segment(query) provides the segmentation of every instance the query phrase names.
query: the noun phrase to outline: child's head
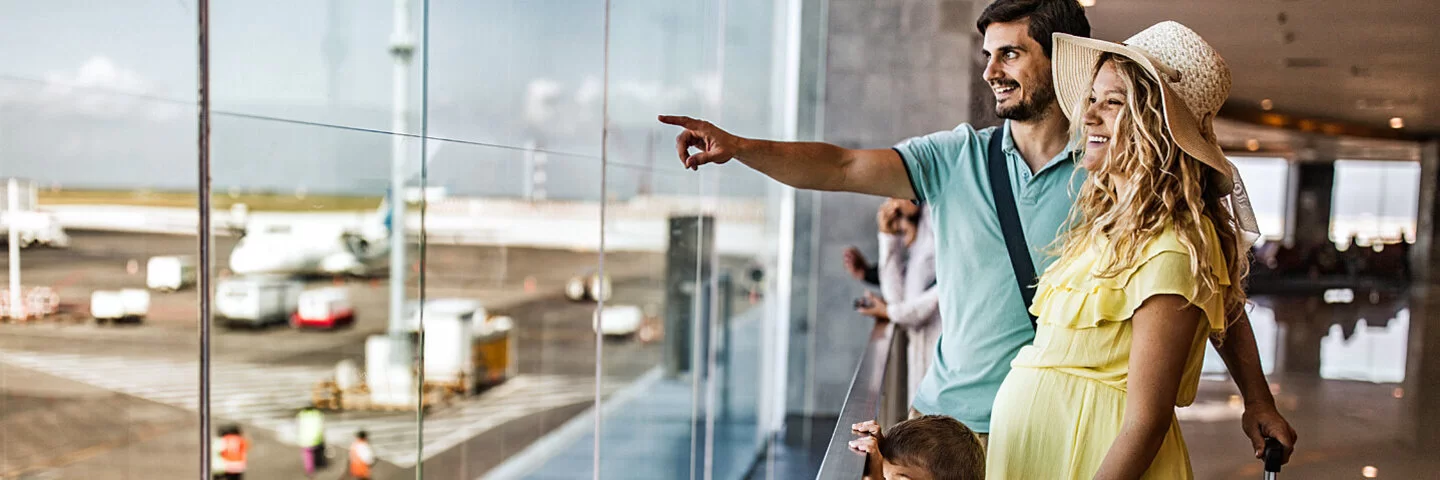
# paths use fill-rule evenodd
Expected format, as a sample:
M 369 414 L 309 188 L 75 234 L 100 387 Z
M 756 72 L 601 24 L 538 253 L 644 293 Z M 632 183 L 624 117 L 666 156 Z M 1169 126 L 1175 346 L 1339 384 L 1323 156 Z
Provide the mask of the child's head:
M 879 449 L 884 461 L 884 477 L 889 480 L 979 480 L 984 478 L 985 453 L 976 434 L 964 424 L 948 416 L 936 415 L 926 415 L 899 423 L 884 434 L 879 443 Z
M 355 437 L 359 440 L 368 440 L 368 434 L 365 430 L 360 430 L 356 432 Z

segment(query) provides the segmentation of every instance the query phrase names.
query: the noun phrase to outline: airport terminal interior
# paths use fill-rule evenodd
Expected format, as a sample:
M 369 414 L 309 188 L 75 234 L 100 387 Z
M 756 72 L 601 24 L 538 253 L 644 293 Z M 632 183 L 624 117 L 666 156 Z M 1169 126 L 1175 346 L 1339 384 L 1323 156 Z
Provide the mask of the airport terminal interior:
M 9 274 L 0 286 L 0 479 L 191 479 L 241 466 L 250 479 L 340 478 L 361 464 L 374 479 L 860 479 L 866 458 L 848 448 L 853 421 L 905 419 L 907 395 L 906 328 L 857 312 L 858 300 L 882 290 L 851 269 L 880 262 L 879 196 L 791 188 L 735 161 L 688 170 L 676 156 L 678 128 L 657 121 L 657 114 L 699 117 L 742 137 L 884 149 L 932 131 L 1000 126 L 976 20 L 992 0 L 129 0 L 121 2 L 0 1 L 0 268 Z M 1419 479 L 1440 473 L 1440 330 L 1427 327 L 1440 310 L 1440 151 L 1440 3 L 1427 0 L 1080 0 L 1095 38 L 1119 42 L 1162 20 L 1178 21 L 1204 37 L 1231 69 L 1233 86 L 1213 125 L 1217 142 L 1245 182 L 1261 234 L 1252 247 L 1247 308 L 1268 390 L 1299 438 L 1280 477 Z M 1174 412 L 1198 479 L 1260 478 L 1266 473 L 1241 425 L 1247 405 L 1221 355 L 1207 346 L 1197 399 Z

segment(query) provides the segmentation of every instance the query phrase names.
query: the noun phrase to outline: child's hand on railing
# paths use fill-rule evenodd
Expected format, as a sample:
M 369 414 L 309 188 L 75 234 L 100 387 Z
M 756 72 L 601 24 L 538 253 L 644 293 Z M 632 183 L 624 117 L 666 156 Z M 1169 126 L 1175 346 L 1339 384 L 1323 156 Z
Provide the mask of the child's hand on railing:
M 850 449 L 855 452 L 867 455 L 865 474 L 867 480 L 873 479 L 877 480 L 883 478 L 883 460 L 878 447 L 882 436 L 881 429 L 877 422 L 872 420 L 852 425 L 852 432 L 862 437 L 849 442 Z

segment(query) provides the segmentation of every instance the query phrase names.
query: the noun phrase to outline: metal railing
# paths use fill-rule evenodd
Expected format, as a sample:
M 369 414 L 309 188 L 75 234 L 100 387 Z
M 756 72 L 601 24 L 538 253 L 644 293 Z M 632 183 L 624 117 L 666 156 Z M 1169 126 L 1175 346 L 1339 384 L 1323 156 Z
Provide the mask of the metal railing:
M 904 385 L 903 379 L 886 373 L 889 367 L 905 362 L 894 360 L 896 333 L 895 326 L 889 322 L 876 322 L 854 375 L 819 471 L 816 480 L 854 480 L 863 477 L 865 469 L 865 456 L 850 451 L 848 442 L 856 437 L 851 431 L 851 425 L 869 420 L 880 420 L 886 418 L 886 413 L 898 407 L 904 408 L 904 394 L 899 395 L 900 403 L 896 403 L 896 395 L 886 395 L 895 388 L 886 388 L 900 380 L 899 385 Z M 898 350 L 903 354 L 903 348 Z

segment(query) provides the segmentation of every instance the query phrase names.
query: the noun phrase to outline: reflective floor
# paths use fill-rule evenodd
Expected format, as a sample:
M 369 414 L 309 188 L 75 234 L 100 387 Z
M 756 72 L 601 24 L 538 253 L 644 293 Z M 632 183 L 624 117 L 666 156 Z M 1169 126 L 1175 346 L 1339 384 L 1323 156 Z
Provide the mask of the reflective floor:
M 1440 327 L 1427 329 L 1425 319 L 1434 317 L 1440 305 L 1435 287 L 1416 287 L 1407 292 L 1356 290 L 1257 296 L 1251 316 L 1264 366 L 1280 409 L 1300 434 L 1296 454 L 1282 472 L 1284 478 L 1391 478 L 1395 479 L 1440 478 L 1440 457 L 1435 454 L 1440 443 Z M 1261 478 L 1262 468 L 1238 426 L 1243 405 L 1219 358 L 1212 350 L 1207 357 L 1206 373 L 1196 405 L 1178 411 L 1198 479 Z

